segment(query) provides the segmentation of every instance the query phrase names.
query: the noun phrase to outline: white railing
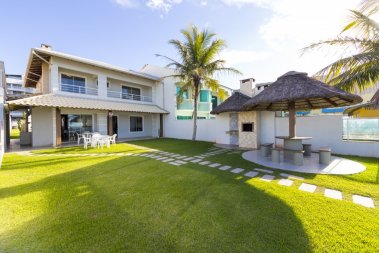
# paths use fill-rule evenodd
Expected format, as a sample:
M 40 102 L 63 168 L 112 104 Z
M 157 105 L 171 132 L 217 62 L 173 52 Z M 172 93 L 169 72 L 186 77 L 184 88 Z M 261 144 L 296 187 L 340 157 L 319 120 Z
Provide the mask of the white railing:
M 109 91 L 108 89 L 107 94 L 107 96 L 113 98 L 124 99 L 138 101 L 148 102 L 152 102 L 152 97 L 139 95 L 129 94 L 116 91 Z
M 65 92 L 76 93 L 81 94 L 94 95 L 98 95 L 98 89 L 96 88 L 92 88 L 81 86 L 73 85 L 69 84 L 65 84 L 61 83 L 59 87 L 60 87 L 60 91 Z

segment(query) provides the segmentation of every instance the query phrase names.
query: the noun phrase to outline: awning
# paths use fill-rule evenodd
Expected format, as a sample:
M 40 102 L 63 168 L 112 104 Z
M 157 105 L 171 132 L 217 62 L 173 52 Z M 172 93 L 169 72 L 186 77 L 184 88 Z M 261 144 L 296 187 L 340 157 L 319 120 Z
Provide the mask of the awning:
M 119 111 L 133 112 L 148 113 L 166 114 L 169 112 L 156 105 L 152 104 L 133 103 L 123 102 L 119 102 L 107 100 L 90 99 L 86 98 L 78 97 L 71 97 L 62 95 L 54 94 L 46 94 L 44 95 L 39 95 L 21 99 L 9 101 L 6 103 L 11 107 L 21 106 L 42 107 L 51 107 L 66 108 L 85 109 L 96 110 Z

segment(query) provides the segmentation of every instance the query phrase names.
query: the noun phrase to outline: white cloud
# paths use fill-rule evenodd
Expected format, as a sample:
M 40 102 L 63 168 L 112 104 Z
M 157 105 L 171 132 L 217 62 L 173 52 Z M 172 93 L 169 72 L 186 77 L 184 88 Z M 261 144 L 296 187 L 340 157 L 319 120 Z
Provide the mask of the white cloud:
M 261 60 L 266 59 L 270 56 L 270 54 L 266 52 L 259 52 L 248 50 L 240 50 L 228 49 L 221 52 L 220 58 L 226 61 L 227 66 L 233 66 L 246 63 L 249 63 Z
M 136 0 L 114 0 L 116 4 L 117 4 L 123 7 L 129 8 L 133 8 L 138 6 L 138 1 Z
M 152 9 L 156 10 L 160 10 L 166 12 L 166 13 L 169 12 L 171 8 L 175 5 L 179 4 L 183 1 L 181 0 L 148 0 L 145 5 Z
M 260 6 L 262 6 L 266 4 L 269 0 L 219 0 L 223 3 L 230 6 L 234 5 L 240 7 L 247 4 L 254 4 Z

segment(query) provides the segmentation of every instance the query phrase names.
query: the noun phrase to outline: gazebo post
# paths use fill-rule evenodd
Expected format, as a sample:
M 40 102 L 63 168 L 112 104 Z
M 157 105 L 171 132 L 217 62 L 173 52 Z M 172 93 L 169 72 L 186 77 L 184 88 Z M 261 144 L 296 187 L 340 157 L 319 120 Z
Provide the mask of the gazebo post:
M 296 102 L 293 101 L 289 102 L 289 137 L 291 138 L 296 136 L 296 116 L 295 103 Z

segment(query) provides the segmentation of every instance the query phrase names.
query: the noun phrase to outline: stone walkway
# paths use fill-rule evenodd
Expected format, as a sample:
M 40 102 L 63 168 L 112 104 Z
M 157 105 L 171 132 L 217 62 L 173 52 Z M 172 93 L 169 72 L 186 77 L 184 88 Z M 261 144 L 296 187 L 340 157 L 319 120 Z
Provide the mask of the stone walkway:
M 234 168 L 231 166 L 204 160 L 205 157 L 221 154 L 230 151 L 217 148 L 212 148 L 205 154 L 194 156 L 186 156 L 179 154 L 168 152 L 151 149 L 144 149 L 142 153 L 131 153 L 127 152 L 115 153 L 91 153 L 85 154 L 81 153 L 69 154 L 37 154 L 26 151 L 21 153 L 24 155 L 37 156 L 53 156 L 82 157 L 86 156 L 95 157 L 126 156 L 138 156 L 153 159 L 176 166 L 184 165 L 190 162 L 205 166 L 212 168 L 216 168 L 222 171 L 228 171 L 235 174 L 239 174 L 243 173 L 244 176 L 251 178 L 256 177 L 265 182 L 270 183 L 274 180 L 278 179 L 277 184 L 286 187 L 291 187 L 295 180 L 301 181 L 305 178 L 285 173 L 280 173 L 278 178 L 273 175 L 274 171 L 267 169 L 255 168 L 249 172 L 242 168 Z M 353 195 L 352 199 L 353 203 L 370 208 L 375 208 L 373 199 L 369 197 L 357 195 Z M 337 200 L 343 200 L 343 195 L 341 191 L 326 188 L 324 191 L 324 197 L 331 198 Z M 309 193 L 313 193 L 317 191 L 318 186 L 306 183 L 301 183 L 299 190 Z

